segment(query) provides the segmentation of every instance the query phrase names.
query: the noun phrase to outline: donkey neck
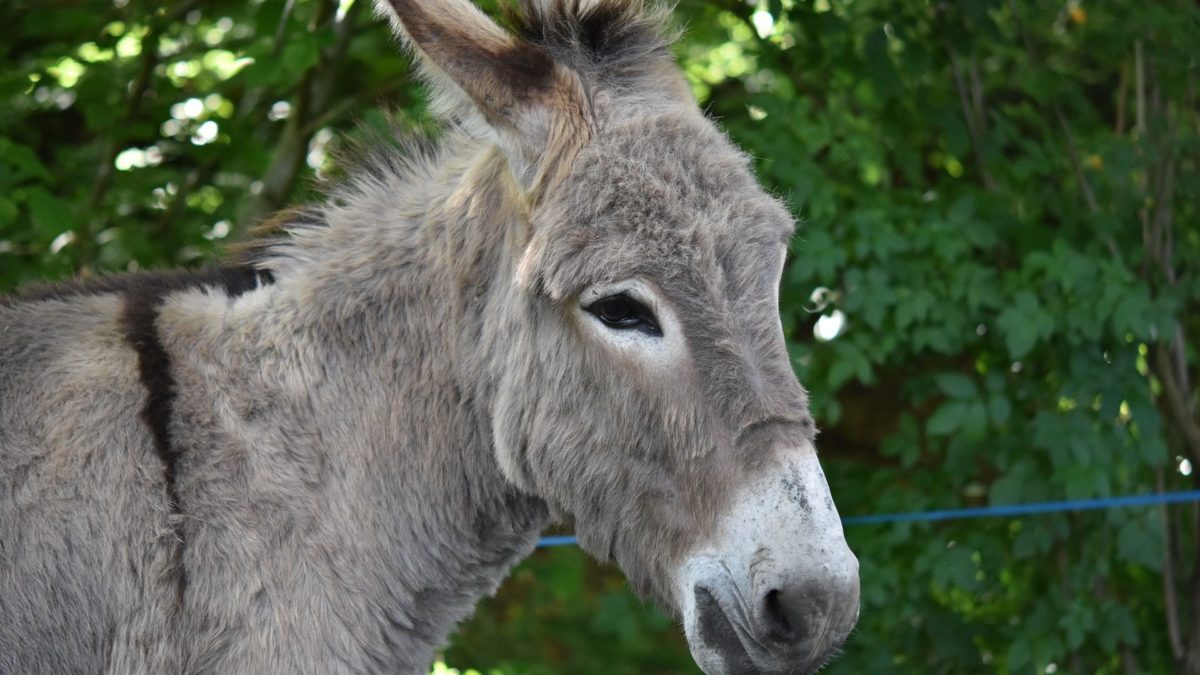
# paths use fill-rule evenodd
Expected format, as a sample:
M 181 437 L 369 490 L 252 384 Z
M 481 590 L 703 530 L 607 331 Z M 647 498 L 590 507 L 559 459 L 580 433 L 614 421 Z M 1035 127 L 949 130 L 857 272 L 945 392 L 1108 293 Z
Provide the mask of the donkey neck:
M 246 587 L 217 599 L 187 595 L 198 626 L 220 625 L 218 618 L 263 611 L 236 603 L 265 594 L 271 609 L 263 631 L 305 634 L 290 621 L 321 620 L 328 640 L 304 647 L 311 650 L 358 645 L 362 654 L 336 657 L 419 671 L 481 596 L 494 591 L 511 566 L 531 551 L 549 516 L 542 501 L 519 493 L 501 476 L 492 449 L 487 382 L 480 382 L 481 299 L 491 292 L 498 253 L 491 247 L 507 223 L 489 222 L 505 215 L 480 201 L 512 187 L 492 184 L 496 158 L 488 149 L 454 138 L 438 163 L 405 176 L 376 176 L 337 196 L 322 212 L 328 225 L 299 230 L 280 257 L 266 260 L 277 282 L 232 300 L 196 292 L 169 297 L 158 317 L 178 388 L 173 437 L 180 453 L 178 492 L 186 525 L 184 560 L 192 582 Z M 370 631 L 356 621 L 377 624 Z

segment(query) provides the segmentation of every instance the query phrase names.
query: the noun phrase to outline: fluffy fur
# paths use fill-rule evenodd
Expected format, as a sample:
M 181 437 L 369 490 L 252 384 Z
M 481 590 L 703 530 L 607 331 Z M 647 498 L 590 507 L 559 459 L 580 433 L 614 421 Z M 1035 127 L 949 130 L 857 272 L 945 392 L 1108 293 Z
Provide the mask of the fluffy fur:
M 451 631 L 531 548 L 550 520 L 573 517 L 584 548 L 601 559 L 616 559 L 638 590 L 674 608 L 671 569 L 709 537 L 734 488 L 759 468 L 772 448 L 814 436 L 805 393 L 793 376 L 778 325 L 775 287 L 792 223 L 786 211 L 756 185 L 743 156 L 697 111 L 667 53 L 660 12 L 645 12 L 636 0 L 528 2 L 513 21 L 519 37 L 502 32 L 466 3 L 395 0 L 383 10 L 423 57 L 426 74 L 446 105 L 449 129 L 435 149 L 368 156 L 325 201 L 284 216 L 285 236 L 259 242 L 233 273 L 125 278 L 19 296 L 0 304 L 0 673 L 422 672 Z M 687 340 L 682 366 L 653 377 L 584 334 L 578 296 L 584 288 L 630 278 L 645 279 L 672 303 Z M 436 16 L 465 16 L 445 42 Z M 747 429 L 764 442 L 738 442 Z

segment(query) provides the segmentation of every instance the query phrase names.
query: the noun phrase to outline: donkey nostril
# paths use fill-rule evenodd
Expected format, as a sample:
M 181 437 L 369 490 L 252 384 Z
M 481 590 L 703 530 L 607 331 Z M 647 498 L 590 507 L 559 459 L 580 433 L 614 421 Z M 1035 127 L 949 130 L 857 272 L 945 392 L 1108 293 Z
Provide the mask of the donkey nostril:
M 784 601 L 782 593 L 778 590 L 772 589 L 764 596 L 764 614 L 768 635 L 772 639 L 779 641 L 788 641 L 793 637 L 792 620 Z

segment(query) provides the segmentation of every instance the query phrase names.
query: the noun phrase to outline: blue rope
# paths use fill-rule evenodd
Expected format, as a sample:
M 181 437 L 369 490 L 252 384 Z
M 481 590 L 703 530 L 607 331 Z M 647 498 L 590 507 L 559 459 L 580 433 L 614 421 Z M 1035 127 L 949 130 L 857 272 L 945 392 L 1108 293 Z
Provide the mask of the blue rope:
M 547 536 L 540 539 L 537 545 L 539 548 L 563 546 L 573 545 L 577 544 L 577 538 L 572 535 L 564 535 L 560 536 Z
M 1122 507 L 1143 506 L 1200 501 L 1200 490 L 1178 492 L 1120 496 L 1104 498 L 993 506 L 920 512 L 857 516 L 842 518 L 845 525 L 874 524 L 898 522 L 937 521 L 957 519 L 1014 516 L 1103 509 Z
M 846 525 L 858 525 L 903 522 L 926 522 L 991 517 L 1005 517 L 1140 506 L 1147 506 L 1200 501 L 1200 490 L 1120 496 L 1114 497 L 967 508 L 845 517 L 841 521 Z M 538 547 L 550 547 L 577 544 L 575 536 L 547 536 L 539 540 Z

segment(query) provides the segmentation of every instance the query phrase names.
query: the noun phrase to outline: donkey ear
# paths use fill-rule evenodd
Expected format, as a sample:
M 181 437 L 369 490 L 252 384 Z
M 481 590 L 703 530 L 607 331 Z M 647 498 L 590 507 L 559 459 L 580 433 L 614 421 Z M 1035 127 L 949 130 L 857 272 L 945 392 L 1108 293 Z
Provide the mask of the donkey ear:
M 436 106 L 444 114 L 469 120 L 475 111 L 495 133 L 523 187 L 537 194 L 557 178 L 588 132 L 586 96 L 576 74 L 553 59 L 545 50 L 504 30 L 468 0 L 375 0 L 378 12 L 387 15 L 400 38 L 416 52 L 420 66 L 433 85 Z
M 515 36 L 499 26 L 468 0 L 376 0 L 377 10 L 388 17 L 401 39 L 416 51 L 421 65 L 441 95 L 454 94 L 456 89 L 467 96 L 490 123 L 498 125 L 516 125 L 515 117 L 522 108 L 543 103 L 561 94 L 565 72 L 544 49 Z

